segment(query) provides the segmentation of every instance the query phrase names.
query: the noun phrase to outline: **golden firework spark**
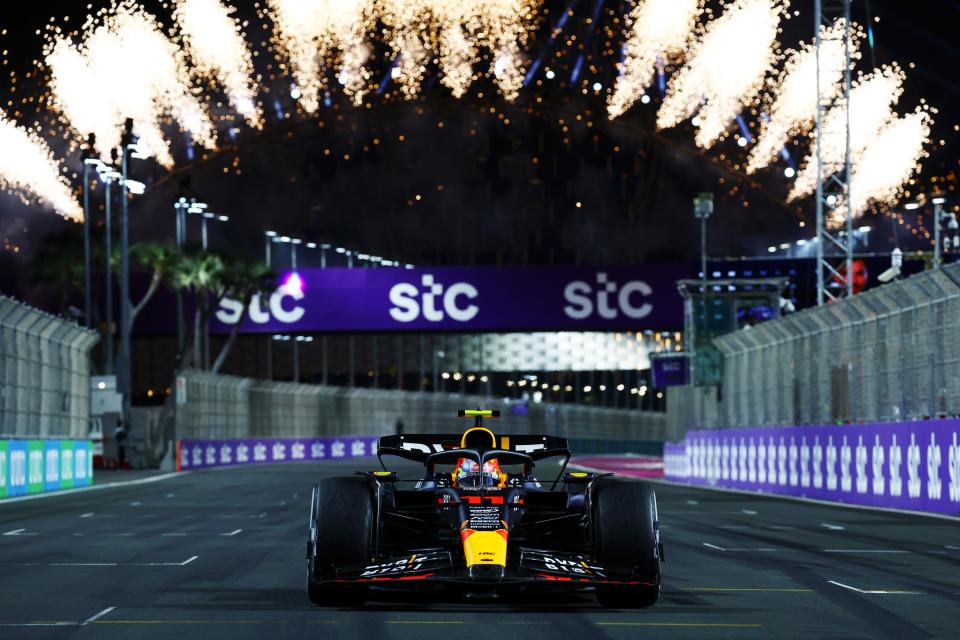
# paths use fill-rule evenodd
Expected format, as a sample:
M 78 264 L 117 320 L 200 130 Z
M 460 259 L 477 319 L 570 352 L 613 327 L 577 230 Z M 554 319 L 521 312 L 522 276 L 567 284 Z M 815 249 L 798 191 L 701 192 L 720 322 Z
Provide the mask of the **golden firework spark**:
M 777 60 L 777 35 L 780 21 L 785 11 L 785 0 L 737 0 L 728 6 L 724 14 L 706 26 L 703 37 L 692 49 L 688 62 L 672 80 L 667 94 L 658 113 L 657 126 L 662 129 L 675 126 L 698 111 L 700 124 L 696 134 L 696 144 L 704 149 L 710 147 L 721 137 L 743 107 L 761 88 L 765 76 Z
M 216 79 L 224 88 L 234 109 L 254 128 L 262 128 L 262 116 L 256 100 L 252 55 L 244 39 L 240 24 L 232 15 L 236 9 L 226 7 L 218 0 L 175 0 L 174 17 L 177 23 L 195 74 L 201 77 Z
M 0 163 L 0 187 L 16 195 L 27 205 L 36 201 L 51 208 L 65 218 L 79 222 L 83 220 L 83 212 L 74 197 L 67 180 L 61 175 L 59 166 L 47 144 L 35 132 L 24 129 L 0 115 Z

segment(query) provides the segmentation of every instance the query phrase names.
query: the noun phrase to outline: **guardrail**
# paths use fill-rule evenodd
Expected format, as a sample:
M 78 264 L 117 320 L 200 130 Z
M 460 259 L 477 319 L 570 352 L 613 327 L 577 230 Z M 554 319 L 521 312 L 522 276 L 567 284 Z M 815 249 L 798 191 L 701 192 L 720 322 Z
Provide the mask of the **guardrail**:
M 0 439 L 0 500 L 11 497 L 48 492 L 92 484 L 93 476 L 91 443 L 85 440 L 27 439 Z
M 912 422 L 692 431 L 678 444 L 666 443 L 664 454 L 664 479 L 694 485 L 717 487 L 886 508 L 960 515 L 960 419 Z

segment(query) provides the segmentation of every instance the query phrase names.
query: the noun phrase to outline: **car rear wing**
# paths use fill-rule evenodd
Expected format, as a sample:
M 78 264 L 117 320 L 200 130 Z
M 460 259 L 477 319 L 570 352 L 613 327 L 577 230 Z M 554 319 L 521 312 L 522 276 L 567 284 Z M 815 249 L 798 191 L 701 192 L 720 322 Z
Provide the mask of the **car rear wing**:
M 382 436 L 378 440 L 377 456 L 392 455 L 425 464 L 431 455 L 446 451 L 460 449 L 462 434 L 407 434 Z M 571 455 L 566 438 L 547 435 L 502 435 L 497 437 L 498 449 L 527 455 L 532 460 L 541 460 L 546 458 L 562 456 L 567 458 Z

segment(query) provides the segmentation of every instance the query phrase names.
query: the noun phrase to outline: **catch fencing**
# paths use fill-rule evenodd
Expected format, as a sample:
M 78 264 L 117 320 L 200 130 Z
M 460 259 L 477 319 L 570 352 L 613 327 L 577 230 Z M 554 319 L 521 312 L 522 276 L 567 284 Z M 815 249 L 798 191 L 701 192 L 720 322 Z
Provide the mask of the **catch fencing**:
M 15 438 L 87 437 L 90 405 L 90 369 L 89 354 L 98 339 L 97 334 L 72 323 L 32 308 L 11 298 L 0 296 L 0 421 L 0 436 Z
M 480 396 L 373 389 L 358 389 L 266 381 L 192 371 L 182 373 L 182 397 L 178 398 L 176 425 L 178 440 L 209 440 L 267 438 L 305 438 L 325 436 L 372 436 L 396 432 L 397 421 L 402 421 L 406 433 L 453 432 L 465 425 L 455 417 L 458 410 L 468 408 L 500 408 L 503 417 L 493 425 L 495 429 L 506 434 L 517 433 L 550 434 L 569 438 L 576 453 L 630 452 L 659 454 L 662 450 L 665 420 L 662 413 L 556 404 L 510 401 Z
M 749 427 L 860 422 L 889 422 L 960 416 L 960 263 L 930 270 L 838 302 L 802 312 L 723 336 L 715 341 L 724 358 L 723 384 L 716 411 L 692 412 L 687 428 Z M 671 390 L 668 412 L 679 410 L 682 392 Z

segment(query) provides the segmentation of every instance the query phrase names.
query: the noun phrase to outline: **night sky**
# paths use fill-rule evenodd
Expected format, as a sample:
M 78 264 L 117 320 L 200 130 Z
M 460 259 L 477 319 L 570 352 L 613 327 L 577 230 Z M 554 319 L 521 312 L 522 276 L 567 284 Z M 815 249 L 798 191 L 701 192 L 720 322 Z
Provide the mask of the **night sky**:
M 714 256 L 760 256 L 768 246 L 813 235 L 813 198 L 787 205 L 784 200 L 788 185 L 781 162 L 748 179 L 732 166 L 746 156 L 730 139 L 705 152 L 696 148 L 689 123 L 661 133 L 653 127 L 659 96 L 612 122 L 607 119 L 601 98 L 566 85 L 579 51 L 560 43 L 551 64 L 557 80 L 524 89 L 514 105 L 505 103 L 489 82 L 476 82 L 466 97 L 457 101 L 431 77 L 417 100 L 369 97 L 370 107 L 354 108 L 339 94 L 314 117 L 298 114 L 284 88 L 290 79 L 276 75 L 275 58 L 265 50 L 255 62 L 265 85 L 280 89 L 263 98 L 268 124 L 262 134 L 241 127 L 235 138 L 221 136 L 221 150 L 191 161 L 182 142 L 173 147 L 178 167 L 172 174 L 147 162 L 133 169 L 151 188 L 131 209 L 134 241 L 173 236 L 173 199 L 182 193 L 197 196 L 233 219 L 212 231 L 212 246 L 222 251 L 261 255 L 263 230 L 272 229 L 309 240 L 327 241 L 417 264 L 578 263 L 622 264 L 690 259 L 700 250 L 691 199 L 702 190 L 715 192 L 718 206 L 711 222 L 709 253 Z M 930 152 L 914 191 L 953 190 L 957 179 L 958 51 L 953 32 L 960 17 L 960 3 L 953 1 L 903 3 L 892 0 L 853 3 L 856 21 L 874 20 L 875 49 L 865 46 L 858 70 L 898 60 L 907 73 L 906 89 L 896 109 L 900 115 L 911 111 L 924 99 L 937 110 Z M 78 2 L 26 3 L 0 17 L 5 68 L 18 75 L 16 86 L 6 72 L 0 80 L 0 91 L 10 117 L 26 94 L 39 94 L 35 80 L 24 77 L 41 54 L 41 31 L 52 17 L 77 29 L 81 20 Z M 0 195 L 0 272 L 18 271 L 46 233 L 71 226 L 55 216 L 26 207 L 12 196 Z M 621 34 L 611 20 L 623 13 L 623 2 L 607 1 L 589 48 L 596 71 L 583 74 L 588 83 L 612 84 Z M 812 33 L 812 1 L 794 1 L 790 7 L 801 14 L 783 23 L 782 45 L 791 49 Z M 877 227 L 868 250 L 883 251 L 892 245 L 892 224 L 872 213 L 862 222 Z M 565 31 L 584 41 L 595 0 L 581 0 Z M 539 56 L 556 15 L 567 3 L 547 1 L 549 11 L 526 55 Z M 248 42 L 265 40 L 251 3 L 239 2 L 241 15 L 251 17 Z M 929 248 L 902 225 L 898 237 L 904 248 Z M 169 25 L 168 13 L 156 3 L 143 3 Z M 805 154 L 805 142 L 790 148 L 798 162 Z M 373 63 L 376 79 L 387 69 L 382 58 Z M 73 172 L 81 166 L 74 153 L 64 163 Z

